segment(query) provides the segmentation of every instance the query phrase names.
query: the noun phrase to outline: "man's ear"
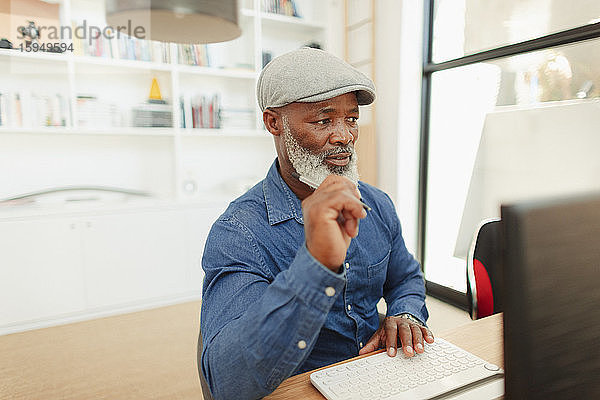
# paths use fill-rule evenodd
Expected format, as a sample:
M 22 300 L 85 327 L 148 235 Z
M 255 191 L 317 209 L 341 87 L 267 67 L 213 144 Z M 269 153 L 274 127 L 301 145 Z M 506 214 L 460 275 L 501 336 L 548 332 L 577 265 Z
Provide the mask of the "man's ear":
M 276 136 L 280 136 L 283 131 L 283 123 L 282 118 L 280 114 L 271 109 L 266 109 L 263 113 L 263 121 L 266 128 L 272 135 Z

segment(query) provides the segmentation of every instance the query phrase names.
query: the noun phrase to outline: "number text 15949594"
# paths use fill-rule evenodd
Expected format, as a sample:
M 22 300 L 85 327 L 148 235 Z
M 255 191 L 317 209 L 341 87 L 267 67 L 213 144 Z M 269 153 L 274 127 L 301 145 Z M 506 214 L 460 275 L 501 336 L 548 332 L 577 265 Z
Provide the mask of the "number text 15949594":
M 46 52 L 53 52 L 60 53 L 68 51 L 73 51 L 73 44 L 61 43 L 32 43 L 28 45 L 21 44 L 17 47 L 23 52 L 37 52 L 41 51 Z

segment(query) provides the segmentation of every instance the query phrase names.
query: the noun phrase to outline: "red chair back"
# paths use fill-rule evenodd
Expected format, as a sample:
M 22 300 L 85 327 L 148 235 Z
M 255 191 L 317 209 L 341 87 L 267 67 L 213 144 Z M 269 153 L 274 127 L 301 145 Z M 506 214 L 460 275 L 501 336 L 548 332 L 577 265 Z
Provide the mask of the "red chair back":
M 501 266 L 502 268 L 501 223 L 499 219 L 485 220 L 476 232 L 467 257 L 467 294 L 471 319 L 479 319 L 502 311 L 502 301 L 501 297 L 502 285 Z

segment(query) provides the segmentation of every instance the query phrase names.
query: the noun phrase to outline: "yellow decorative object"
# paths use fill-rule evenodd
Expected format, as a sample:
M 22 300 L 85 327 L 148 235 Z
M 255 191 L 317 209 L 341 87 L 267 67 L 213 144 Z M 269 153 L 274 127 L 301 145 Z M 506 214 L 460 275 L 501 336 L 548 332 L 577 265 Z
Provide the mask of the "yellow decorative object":
M 150 94 L 149 99 L 154 100 L 162 100 L 162 98 L 157 80 L 156 78 L 153 78 L 151 86 Z

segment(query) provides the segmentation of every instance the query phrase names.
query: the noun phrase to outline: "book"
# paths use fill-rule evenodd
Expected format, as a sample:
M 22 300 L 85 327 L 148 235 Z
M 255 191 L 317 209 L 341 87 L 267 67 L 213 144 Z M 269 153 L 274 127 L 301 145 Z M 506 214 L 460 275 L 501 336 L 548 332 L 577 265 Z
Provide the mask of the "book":
M 66 100 L 66 96 L 60 93 L 50 94 L 40 94 L 23 91 L 12 92 L 6 91 L 0 92 L 0 126 L 7 127 L 18 128 L 22 127 L 31 128 L 50 126 L 67 126 L 69 117 L 68 104 Z
M 98 99 L 95 95 L 78 94 L 76 103 L 77 113 L 77 123 L 78 127 L 95 129 L 100 128 L 109 128 L 122 126 L 122 120 L 117 105 L 113 103 L 108 102 Z
M 203 94 L 185 95 L 180 98 L 181 119 L 178 125 L 183 128 L 202 129 L 217 129 L 221 128 L 221 105 L 219 92 L 211 95 Z
M 178 63 L 180 64 L 198 66 L 212 66 L 210 56 L 210 49 L 209 45 L 197 44 L 177 44 L 178 54 Z
M 95 32 L 94 37 L 82 39 L 78 38 L 76 34 L 73 39 L 74 54 L 78 56 L 87 56 L 144 61 L 150 61 L 162 63 L 170 63 L 170 55 L 169 51 L 170 43 L 140 39 L 129 36 L 121 32 L 117 32 L 108 27 L 105 34 Z M 77 27 L 76 21 L 72 21 L 72 30 Z
M 298 10 L 297 5 L 295 0 L 263 0 L 262 4 L 262 8 L 264 12 L 302 18 Z

